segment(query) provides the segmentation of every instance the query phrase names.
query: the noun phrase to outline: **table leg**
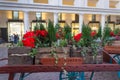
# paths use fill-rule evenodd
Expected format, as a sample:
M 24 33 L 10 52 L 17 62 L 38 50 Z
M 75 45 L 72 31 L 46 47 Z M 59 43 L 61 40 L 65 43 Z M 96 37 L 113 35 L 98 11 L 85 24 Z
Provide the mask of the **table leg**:
M 14 73 L 9 73 L 9 79 L 7 80 L 14 80 Z
M 19 80 L 24 80 L 25 73 L 21 73 L 20 76 Z

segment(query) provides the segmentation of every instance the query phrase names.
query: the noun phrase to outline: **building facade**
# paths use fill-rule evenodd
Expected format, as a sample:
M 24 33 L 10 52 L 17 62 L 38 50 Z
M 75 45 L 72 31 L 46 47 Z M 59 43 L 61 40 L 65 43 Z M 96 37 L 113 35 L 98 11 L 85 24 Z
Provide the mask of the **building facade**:
M 54 23 L 54 25 L 58 23 L 61 23 L 59 24 L 64 27 L 65 23 L 69 24 L 72 28 L 73 33 L 77 34 L 75 33 L 81 32 L 82 24 L 84 23 L 89 25 L 92 29 L 93 30 L 97 30 L 100 26 L 103 31 L 103 29 L 108 21 L 109 25 L 109 28 L 110 26 L 112 30 L 116 28 L 119 28 L 120 20 L 120 0 L 0 0 L 0 37 L 1 37 L 6 40 L 9 40 L 9 36 L 13 34 L 18 34 L 20 37 L 20 39 L 25 32 L 33 29 L 35 25 L 37 20 L 40 19 L 39 21 L 43 23 L 45 27 L 46 26 L 47 26 L 48 19 L 52 20 Z

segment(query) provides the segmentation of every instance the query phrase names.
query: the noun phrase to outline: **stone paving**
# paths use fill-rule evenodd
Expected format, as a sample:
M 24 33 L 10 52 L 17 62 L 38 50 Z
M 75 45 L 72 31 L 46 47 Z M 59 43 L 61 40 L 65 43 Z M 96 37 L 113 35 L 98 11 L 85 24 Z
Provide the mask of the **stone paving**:
M 34 73 L 30 74 L 30 76 L 25 77 L 25 79 L 23 80 L 59 80 L 59 72 L 51 72 L 47 73 L 41 72 L 43 73 Z M 93 79 L 93 80 L 120 80 L 120 79 L 118 79 L 117 72 L 95 72 Z M 8 57 L 7 49 L 4 44 L 0 44 L 0 58 L 7 57 Z M 0 80 L 8 80 L 8 74 L 0 74 Z M 89 80 L 90 74 L 90 72 L 85 72 L 85 76 L 86 80 Z M 0 66 L 2 66 L 8 63 L 8 61 L 0 61 Z M 14 80 L 20 80 L 18 78 L 20 74 L 16 74 L 16 75 Z

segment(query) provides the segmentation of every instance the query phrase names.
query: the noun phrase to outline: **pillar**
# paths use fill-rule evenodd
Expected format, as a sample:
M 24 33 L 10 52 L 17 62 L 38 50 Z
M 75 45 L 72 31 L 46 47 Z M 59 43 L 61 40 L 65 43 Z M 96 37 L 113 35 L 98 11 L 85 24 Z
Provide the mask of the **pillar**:
M 58 12 L 54 13 L 54 27 L 58 22 L 58 13 L 56 13 Z
M 30 30 L 29 17 L 29 12 L 28 11 L 24 11 L 24 31 L 25 33 Z
M 83 14 L 80 13 L 79 16 L 79 31 L 81 34 L 82 30 L 83 20 Z
M 101 17 L 101 28 L 102 34 L 105 26 L 105 14 L 102 14 Z

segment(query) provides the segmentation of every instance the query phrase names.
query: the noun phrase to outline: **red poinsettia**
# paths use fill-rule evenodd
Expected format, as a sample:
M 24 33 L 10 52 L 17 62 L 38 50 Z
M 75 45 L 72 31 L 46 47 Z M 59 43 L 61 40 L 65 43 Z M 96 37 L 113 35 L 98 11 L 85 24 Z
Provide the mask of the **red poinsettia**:
M 33 31 L 28 31 L 30 32 L 25 33 L 23 37 L 24 38 L 34 37 L 35 35 Z
M 34 40 L 35 35 L 33 31 L 29 31 L 31 32 L 26 32 L 28 33 L 24 34 L 22 42 L 24 46 L 31 47 L 33 47 L 31 48 L 35 47 L 35 38 Z
M 26 38 L 22 40 L 24 46 L 29 47 L 30 47 L 34 48 L 35 46 L 35 39 L 33 38 Z
M 114 32 L 111 31 L 110 34 L 110 36 L 115 36 Z
M 48 34 L 49 33 L 45 30 L 37 30 L 36 32 L 36 36 L 40 36 L 39 35 L 43 37 L 46 37 Z
M 80 33 L 74 36 L 74 40 L 77 42 L 81 39 L 82 35 L 82 33 Z
M 94 30 L 92 33 L 91 31 L 91 36 L 93 37 L 97 34 Z

